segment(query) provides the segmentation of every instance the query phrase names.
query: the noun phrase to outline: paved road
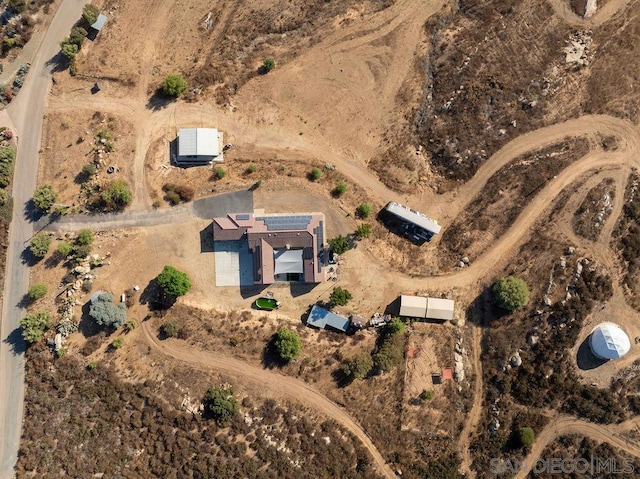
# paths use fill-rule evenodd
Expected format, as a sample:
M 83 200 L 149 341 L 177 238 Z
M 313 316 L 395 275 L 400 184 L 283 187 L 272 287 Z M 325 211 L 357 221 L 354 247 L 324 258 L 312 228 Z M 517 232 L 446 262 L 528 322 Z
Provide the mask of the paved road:
M 192 203 L 181 205 L 168 209 L 146 211 L 142 210 L 132 211 L 114 214 L 82 215 L 56 217 L 48 216 L 41 219 L 35 224 L 35 231 L 45 230 L 50 231 L 76 231 L 83 228 L 103 229 L 150 226 L 186 222 L 194 218 L 209 219 L 231 213 L 248 213 L 253 212 L 253 192 L 244 190 L 235 192 L 222 194 L 197 200 Z
M 81 0 L 63 0 L 47 32 L 20 94 L 10 105 L 7 110 L 18 135 L 18 152 L 13 185 L 14 211 L 9 237 L 0 338 L 0 449 L 0 479 L 13 478 L 21 434 L 24 392 L 24 346 L 18 330 L 18 323 L 25 311 L 17 305 L 28 288 L 29 272 L 21 257 L 25 244 L 32 235 L 33 226 L 25 216 L 25 206 L 36 186 L 41 140 L 44 104 L 50 83 L 50 61 L 59 50 L 58 42 L 67 34 L 80 15 L 85 2 Z

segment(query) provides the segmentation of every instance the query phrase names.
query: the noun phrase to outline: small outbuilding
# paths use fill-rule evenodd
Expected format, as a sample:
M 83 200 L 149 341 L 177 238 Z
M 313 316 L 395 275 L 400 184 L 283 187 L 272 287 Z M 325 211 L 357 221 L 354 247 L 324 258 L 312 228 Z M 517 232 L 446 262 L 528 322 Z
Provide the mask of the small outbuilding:
M 322 329 L 326 329 L 327 327 L 344 332 L 347 332 L 350 324 L 350 319 L 336 314 L 324 308 L 314 305 L 311 310 L 307 319 L 307 325 Z
M 399 316 L 404 317 L 427 319 L 432 319 L 445 321 L 453 319 L 454 313 L 454 300 L 438 298 L 430 298 L 418 296 L 406 295 L 400 295 L 400 302 Z
M 183 128 L 179 130 L 178 141 L 178 149 L 177 156 L 175 160 L 178 165 L 203 165 L 212 162 L 223 162 L 222 149 L 222 133 L 214 128 Z
M 589 338 L 589 344 L 592 351 L 595 356 L 603 360 L 619 359 L 628 353 L 630 349 L 630 341 L 628 336 L 617 324 L 606 322 L 598 325 L 592 332 Z
M 107 20 L 107 18 L 104 14 L 100 13 L 97 17 L 95 22 L 94 23 L 90 25 L 90 28 L 98 32 L 103 28 Z

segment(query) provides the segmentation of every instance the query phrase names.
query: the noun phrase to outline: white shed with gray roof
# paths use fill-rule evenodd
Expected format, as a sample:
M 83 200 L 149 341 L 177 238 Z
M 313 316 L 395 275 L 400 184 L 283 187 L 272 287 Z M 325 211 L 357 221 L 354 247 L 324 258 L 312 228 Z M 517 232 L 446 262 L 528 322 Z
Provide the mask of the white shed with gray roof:
M 192 164 L 196 163 L 201 164 L 213 161 L 222 162 L 223 158 L 221 154 L 222 133 L 214 128 L 183 128 L 179 130 L 178 141 L 178 152 L 176 160 L 177 164 Z
M 417 318 L 441 320 L 449 320 L 453 319 L 454 313 L 454 300 L 435 298 L 430 298 L 418 296 L 406 295 L 400 295 L 400 305 L 399 316 L 413 318 Z

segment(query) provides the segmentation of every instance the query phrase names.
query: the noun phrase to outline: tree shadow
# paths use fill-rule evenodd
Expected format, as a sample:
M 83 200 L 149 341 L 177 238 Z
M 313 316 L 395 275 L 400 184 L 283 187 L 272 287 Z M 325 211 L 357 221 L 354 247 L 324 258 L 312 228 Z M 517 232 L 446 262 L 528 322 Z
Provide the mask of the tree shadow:
M 588 335 L 580 345 L 577 352 L 577 365 L 579 369 L 584 370 L 590 370 L 595 369 L 599 367 L 608 362 L 608 360 L 596 357 L 592 351 L 589 342 L 591 335 Z
M 23 249 L 22 254 L 21 252 L 22 263 L 28 265 L 26 266 L 33 267 L 43 259 L 34 255 L 31 251 L 30 247 L 28 245 L 27 247 Z
M 145 288 L 140 295 L 140 304 L 147 305 L 150 311 L 160 311 L 170 309 L 175 303 L 178 298 L 168 297 L 163 294 L 162 290 L 154 277 Z
M 99 325 L 90 317 L 89 313 L 91 302 L 90 300 L 83 305 L 81 310 L 82 314 L 78 325 L 78 329 L 85 338 L 89 338 L 97 335 L 106 329 Z
M 274 334 L 266 345 L 263 351 L 262 363 L 265 368 L 271 369 L 285 367 L 288 363 L 288 361 L 282 359 L 277 350 L 275 344 L 277 337 L 277 333 Z
M 49 73 L 53 74 L 54 73 L 60 72 L 68 69 L 70 65 L 70 60 L 60 51 L 59 51 L 50 58 L 50 59 L 45 62 L 45 67 L 49 67 Z
M 159 111 L 164 109 L 176 99 L 168 96 L 162 92 L 161 88 L 158 88 L 150 98 L 146 104 L 146 108 L 155 111 Z
M 82 171 L 80 171 L 74 178 L 74 183 L 78 185 L 82 185 L 90 179 L 90 175 L 89 175 Z
M 48 269 L 50 269 L 58 267 L 65 259 L 59 253 L 55 252 L 47 258 L 45 259 L 44 266 Z
M 4 342 L 10 345 L 12 353 L 16 355 L 24 354 L 27 348 L 27 344 L 22 335 L 22 331 L 20 327 L 17 327 L 8 335 Z
M 492 321 L 501 320 L 505 318 L 512 313 L 499 307 L 495 302 L 493 294 L 490 286 L 485 286 L 481 292 L 468 307 L 465 315 L 468 321 L 477 326 L 483 327 L 488 326 Z
M 28 221 L 32 223 L 37 222 L 47 215 L 45 213 L 38 209 L 33 201 L 33 199 L 29 199 L 25 204 L 24 213 L 24 218 Z

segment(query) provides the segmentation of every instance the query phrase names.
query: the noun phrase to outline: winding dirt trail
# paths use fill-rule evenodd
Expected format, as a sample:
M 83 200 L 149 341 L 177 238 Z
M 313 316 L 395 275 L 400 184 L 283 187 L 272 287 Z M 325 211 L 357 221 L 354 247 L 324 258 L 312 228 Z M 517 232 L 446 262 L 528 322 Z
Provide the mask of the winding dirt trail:
M 142 323 L 142 329 L 148 343 L 162 353 L 170 357 L 200 369 L 222 371 L 227 375 L 239 378 L 244 382 L 248 382 L 276 397 L 286 397 L 292 401 L 301 403 L 333 419 L 344 427 L 356 437 L 368 451 L 381 472 L 388 478 L 395 478 L 396 476 L 361 426 L 355 422 L 347 412 L 316 389 L 303 381 L 268 370 L 254 366 L 240 360 L 231 357 L 195 349 L 186 350 L 182 345 L 173 340 L 159 341 L 149 329 L 149 322 Z
M 136 148 L 134 172 L 135 209 L 145 210 L 149 208 L 144 177 L 144 158 L 154 134 L 164 125 L 204 112 L 223 130 L 258 148 L 277 148 L 287 145 L 293 150 L 338 166 L 339 170 L 361 187 L 374 199 L 382 203 L 400 196 L 385 187 L 366 165 L 380 144 L 379 136 L 386 126 L 386 116 L 415 59 L 415 51 L 404 45 L 414 45 L 422 33 L 425 21 L 443 6 L 436 0 L 399 0 L 393 6 L 374 15 L 366 22 L 355 22 L 331 34 L 294 62 L 246 85 L 237 99 L 241 114 L 221 110 L 209 105 L 171 105 L 157 112 L 146 108 L 148 77 L 155 53 L 149 45 L 141 57 L 142 79 L 133 98 L 94 97 L 86 93 L 67 93 L 52 97 L 49 104 L 51 110 L 89 108 L 122 115 L 136 125 Z M 417 280 L 403 276 L 389 278 L 395 289 L 415 289 L 418 280 L 421 288 L 435 291 L 455 288 L 480 289 L 481 281 L 503 268 L 515 249 L 526 240 L 530 230 L 563 189 L 591 171 L 616 168 L 623 172 L 616 179 L 618 187 L 623 183 L 631 165 L 640 166 L 640 135 L 636 126 L 626 120 L 595 114 L 570 120 L 521 135 L 496 152 L 463 187 L 446 195 L 430 197 L 435 209 L 445 212 L 442 222 L 445 227 L 477 196 L 495 173 L 518 156 L 556 143 L 567 137 L 581 137 L 595 145 L 602 136 L 614 136 L 619 140 L 617 152 L 593 151 L 561 172 L 536 195 L 492 249 L 459 272 Z M 302 381 L 251 365 L 234 358 L 199 350 L 186 350 L 171 340 L 160 343 L 145 323 L 142 330 L 149 344 L 167 356 L 203 369 L 215 369 L 257 385 L 277 398 L 283 396 L 306 405 L 334 419 L 358 438 L 386 477 L 396 477 L 366 433 L 348 413 L 316 389 Z M 558 416 L 539 436 L 528 458 L 535 460 L 548 444 L 561 434 L 576 433 L 609 443 L 639 458 L 640 446 L 629 443 L 615 435 L 639 424 L 637 419 L 617 426 L 599 426 L 567 416 Z M 483 393 L 482 368 L 480 360 L 482 329 L 472 325 L 471 357 L 476 376 L 474 386 L 474 401 L 458 443 L 462 456 L 462 470 L 470 477 L 474 476 L 469 445 L 482 416 Z M 610 0 L 590 20 L 581 19 L 570 11 L 567 0 L 548 0 L 556 15 L 576 27 L 593 27 L 609 21 L 632 0 Z M 304 137 L 291 136 L 293 121 L 303 113 L 310 123 L 323 126 L 316 131 L 305 131 Z M 279 117 L 280 124 L 250 120 L 267 118 L 266 110 Z M 164 30 L 164 20 L 160 17 L 152 31 L 159 35 Z M 603 238 L 610 236 L 614 221 L 609 220 Z M 328 91 L 332 92 L 332 102 L 319 98 Z M 622 201 L 616 201 L 614 214 L 621 212 Z M 317 73 L 317 65 L 326 65 L 322 73 Z M 369 105 L 366 115 L 361 114 L 363 105 Z M 254 107 L 257 97 L 265 100 Z M 601 248 L 601 256 L 606 257 L 606 251 Z
M 525 479 L 528 475 L 536 461 L 541 455 L 547 446 L 560 436 L 571 434 L 578 434 L 600 442 L 605 442 L 634 457 L 640 458 L 640 445 L 624 439 L 619 434 L 640 426 L 640 419 L 636 418 L 614 426 L 604 426 L 577 419 L 571 416 L 557 415 L 552 418 L 549 424 L 537 437 L 530 452 L 523 462 L 523 466 L 516 475 L 514 479 Z

